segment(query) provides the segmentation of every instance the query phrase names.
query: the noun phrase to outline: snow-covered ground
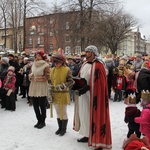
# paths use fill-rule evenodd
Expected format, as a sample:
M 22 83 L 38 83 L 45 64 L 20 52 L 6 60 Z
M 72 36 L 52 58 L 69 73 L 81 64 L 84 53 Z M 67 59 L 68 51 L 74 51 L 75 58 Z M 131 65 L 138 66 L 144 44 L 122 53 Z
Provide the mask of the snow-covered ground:
M 79 143 L 77 142 L 77 138 L 81 138 L 82 137 L 79 133 L 72 130 L 73 118 L 74 107 L 74 103 L 72 102 L 68 107 L 68 112 L 69 118 L 67 132 L 63 137 L 54 134 L 57 129 L 57 125 L 56 116 L 54 108 L 53 109 L 53 118 L 50 118 L 50 109 L 47 109 L 47 114 L 46 125 L 47 126 L 42 129 L 37 129 L 33 127 L 36 122 L 37 122 L 35 116 L 34 112 L 33 107 L 29 106 L 26 99 L 21 99 L 21 97 L 18 97 L 18 101 L 16 102 L 16 106 L 17 108 L 15 112 L 8 111 L 5 110 L 0 108 L 0 150 L 91 150 L 93 149 L 89 147 L 88 148 L 87 143 Z M 114 102 L 110 99 L 110 108 L 111 122 L 112 136 L 113 146 L 112 150 L 121 150 L 122 143 L 123 141 L 126 136 L 127 130 L 127 126 L 124 122 L 124 111 L 126 106 L 123 102 Z

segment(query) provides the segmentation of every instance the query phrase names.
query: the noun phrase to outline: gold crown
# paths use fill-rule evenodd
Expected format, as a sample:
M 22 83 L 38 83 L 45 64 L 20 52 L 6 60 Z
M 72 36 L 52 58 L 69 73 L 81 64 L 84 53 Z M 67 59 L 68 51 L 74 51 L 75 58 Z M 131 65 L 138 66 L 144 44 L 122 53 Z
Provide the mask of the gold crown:
M 136 104 L 136 97 L 131 98 L 133 97 L 129 97 L 129 104 Z
M 136 104 L 136 98 L 135 93 L 128 95 L 128 98 L 129 104 Z
M 143 100 L 147 100 L 150 101 L 150 92 L 148 90 L 146 91 L 143 90 L 141 93 L 141 97 Z

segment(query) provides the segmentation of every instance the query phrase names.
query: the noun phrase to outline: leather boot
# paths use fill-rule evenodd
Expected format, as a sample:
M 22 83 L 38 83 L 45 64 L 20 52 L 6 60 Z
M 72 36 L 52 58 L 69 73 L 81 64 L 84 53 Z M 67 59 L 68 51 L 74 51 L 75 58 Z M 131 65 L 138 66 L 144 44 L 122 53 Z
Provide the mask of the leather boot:
M 61 118 L 57 118 L 58 128 L 58 130 L 54 133 L 57 135 L 60 133 L 62 125 L 62 120 L 59 119 Z
M 33 126 L 36 128 L 40 125 L 41 122 L 39 121 Z
M 61 136 L 63 136 L 66 132 L 67 125 L 68 121 L 68 119 L 66 120 L 62 120 L 62 124 L 60 133 L 58 134 Z
M 41 122 L 37 128 L 40 129 L 41 129 L 46 126 L 45 122 Z

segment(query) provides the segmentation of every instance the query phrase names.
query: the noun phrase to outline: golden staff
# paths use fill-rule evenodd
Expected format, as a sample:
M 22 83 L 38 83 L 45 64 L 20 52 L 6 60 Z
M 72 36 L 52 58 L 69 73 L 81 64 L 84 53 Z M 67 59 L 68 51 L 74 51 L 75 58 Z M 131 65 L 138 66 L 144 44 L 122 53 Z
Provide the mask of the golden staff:
M 53 118 L 53 105 L 54 104 L 50 103 L 50 118 Z

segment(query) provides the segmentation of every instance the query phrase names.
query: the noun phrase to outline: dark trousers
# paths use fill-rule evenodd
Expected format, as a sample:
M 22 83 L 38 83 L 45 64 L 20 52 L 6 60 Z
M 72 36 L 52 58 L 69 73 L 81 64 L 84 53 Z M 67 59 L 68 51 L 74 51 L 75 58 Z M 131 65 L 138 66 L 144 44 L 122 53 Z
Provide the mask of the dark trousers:
M 36 115 L 36 117 L 39 123 L 40 122 L 45 123 L 46 113 L 46 101 L 47 101 L 46 97 L 32 97 L 32 101 L 34 110 Z
M 29 86 L 22 86 L 22 94 L 24 97 L 28 96 L 27 97 L 29 101 L 28 90 L 29 92 Z
M 134 128 L 130 128 L 129 126 L 128 130 L 129 129 L 127 134 L 127 138 L 129 138 L 131 134 L 135 133 L 139 139 L 141 136 L 141 132 L 139 131 L 139 127 Z
M 122 91 L 118 89 L 116 89 L 115 92 L 114 101 L 121 101 L 122 99 Z
M 6 106 L 6 95 L 7 93 L 5 89 L 1 88 L 0 93 L 1 97 L 0 95 L 1 99 L 1 104 L 2 108 L 5 108 Z
M 6 94 L 6 110 L 10 110 L 15 111 L 16 107 L 16 103 L 15 94 L 14 92 L 11 92 L 10 96 L 7 96 Z

